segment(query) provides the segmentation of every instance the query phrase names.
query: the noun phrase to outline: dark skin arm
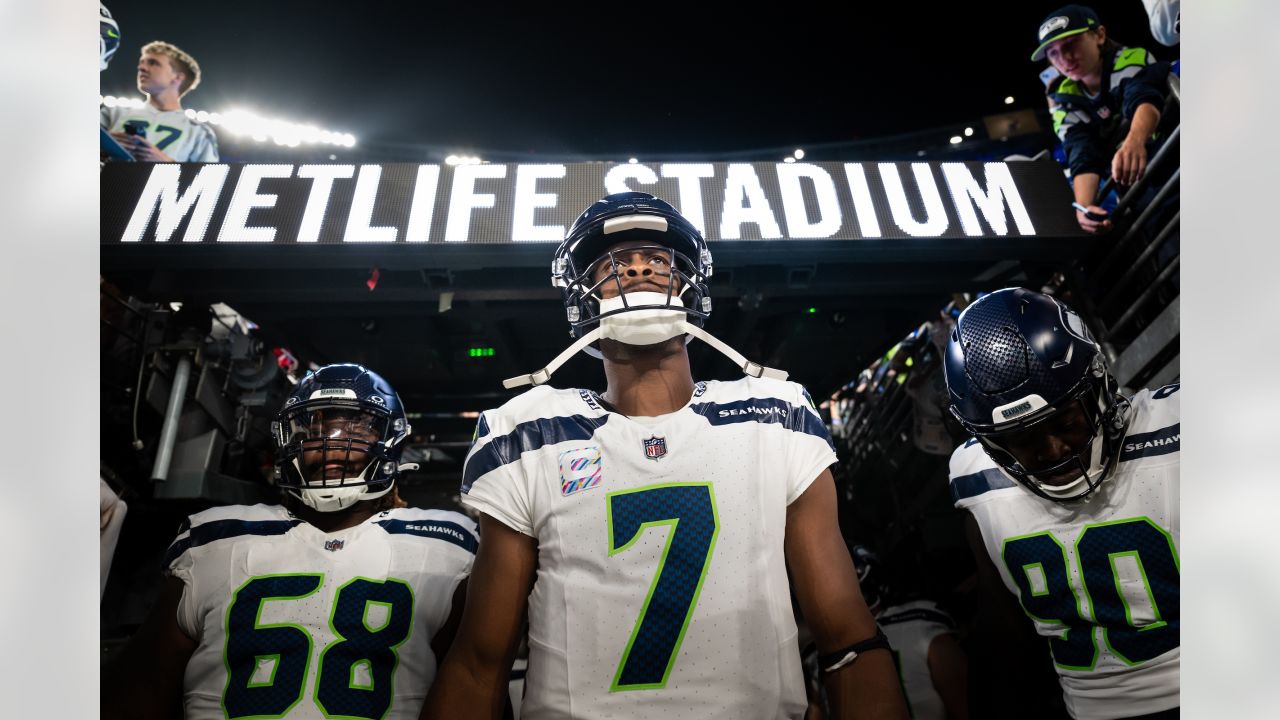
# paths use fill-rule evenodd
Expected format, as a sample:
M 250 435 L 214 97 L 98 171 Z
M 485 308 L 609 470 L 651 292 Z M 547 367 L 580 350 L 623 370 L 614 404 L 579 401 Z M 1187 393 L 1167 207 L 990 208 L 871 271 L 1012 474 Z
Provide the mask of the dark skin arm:
M 463 610 L 465 606 L 467 581 L 465 579 L 459 583 L 452 598 L 450 613 L 445 622 L 433 637 L 431 643 L 432 650 L 439 663 L 445 658 L 453 642 L 460 624 Z
M 469 599 L 464 608 L 457 636 L 432 685 L 420 717 L 424 720 L 462 718 L 501 718 L 507 701 L 508 679 L 523 625 L 529 595 L 534 581 L 537 558 L 537 540 L 509 528 L 498 520 L 482 514 L 480 522 L 480 534 L 482 538 L 467 589 Z
M 840 531 L 836 510 L 837 500 L 834 482 L 829 470 L 825 470 L 787 509 L 785 556 L 803 616 L 812 629 L 820 654 L 832 653 L 874 636 L 878 630 L 860 592 L 855 569 Z M 864 720 L 906 719 L 908 714 L 891 653 L 881 648 L 858 655 L 854 661 L 833 673 L 826 674 L 824 681 L 834 718 Z
M 182 717 L 183 678 L 186 666 L 198 644 L 179 628 L 176 615 L 185 584 L 180 580 L 169 576 L 165 581 L 159 596 L 149 616 L 118 657 L 103 673 L 100 698 L 102 720 L 164 720 Z
M 942 700 L 948 720 L 969 720 L 968 701 L 968 670 L 966 657 L 954 635 L 947 633 L 935 637 L 930 643 L 927 659 L 933 686 Z
M 974 635 L 988 643 L 987 654 L 1001 666 L 984 675 L 1001 678 L 999 687 L 1004 691 L 990 693 L 996 706 L 990 711 L 1017 715 L 1031 703 L 1037 706 L 1043 705 L 1046 698 L 1058 698 L 1060 693 L 1044 639 L 1039 636 L 1015 596 L 1005 586 L 985 547 L 977 521 L 972 514 L 965 512 L 966 536 L 977 567 L 979 597 L 975 619 L 980 629 Z M 1046 709 L 1042 717 L 1055 717 Z

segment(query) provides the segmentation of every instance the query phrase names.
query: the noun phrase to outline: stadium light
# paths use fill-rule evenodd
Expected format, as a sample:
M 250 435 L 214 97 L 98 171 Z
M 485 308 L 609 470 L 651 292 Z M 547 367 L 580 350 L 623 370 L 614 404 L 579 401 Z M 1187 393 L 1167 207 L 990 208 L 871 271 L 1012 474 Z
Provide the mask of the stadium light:
M 794 163 L 796 160 L 796 158 L 791 156 L 787 156 L 789 157 L 784 157 L 784 163 Z
M 455 166 L 459 164 L 459 156 L 451 154 L 445 158 L 445 164 L 451 166 Z
M 962 139 L 959 135 L 950 137 L 950 144 L 958 144 L 962 142 Z
M 638 159 L 634 157 L 630 157 L 628 161 L 629 164 L 636 164 L 638 163 Z
M 802 149 L 796 149 L 793 154 L 794 158 L 797 160 L 802 160 L 805 156 L 805 151 Z
M 247 136 L 258 142 L 271 141 L 280 146 L 297 147 L 303 144 L 325 144 L 350 148 L 356 146 L 357 140 L 353 134 L 320 129 L 312 124 L 296 123 L 280 119 L 266 118 L 246 110 L 234 109 L 225 113 L 194 109 L 186 109 L 183 114 L 197 122 L 221 126 L 235 136 Z M 117 107 L 142 108 L 146 102 L 140 98 L 102 95 L 99 104 L 110 108 Z
M 1009 105 L 1013 104 L 1014 102 L 1014 97 L 1012 96 L 1007 96 L 1004 100 L 1004 104 Z
M 964 135 L 965 137 L 969 137 L 973 135 L 974 131 L 972 127 L 966 127 L 964 130 Z

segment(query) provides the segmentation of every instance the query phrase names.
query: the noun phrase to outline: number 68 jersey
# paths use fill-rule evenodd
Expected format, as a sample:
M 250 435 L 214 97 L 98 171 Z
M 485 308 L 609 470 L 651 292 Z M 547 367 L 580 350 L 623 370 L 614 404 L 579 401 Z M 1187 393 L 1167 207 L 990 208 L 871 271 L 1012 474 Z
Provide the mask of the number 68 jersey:
M 522 718 L 768 719 L 802 717 L 806 703 L 783 551 L 786 509 L 835 458 L 829 434 L 800 385 L 776 380 L 746 378 L 732 382 L 699 383 L 686 407 L 656 418 L 630 417 L 605 410 L 593 392 L 536 387 L 481 416 L 464 471 L 463 503 L 538 541 L 538 570 L 529 602 L 529 658 Z
M 384 511 L 349 529 L 326 534 L 277 505 L 217 507 L 191 516 L 166 555 L 168 572 L 186 584 L 177 614 L 178 626 L 198 644 L 184 672 L 184 716 L 195 719 L 269 717 L 309 720 L 332 717 L 416 720 L 439 663 L 429 643 L 449 616 L 455 588 L 469 574 L 477 544 L 475 523 L 457 512 L 404 508 Z
M 1065 504 L 1039 498 L 1003 474 L 975 440 L 957 449 L 951 458 L 951 490 L 956 506 L 974 514 L 987 551 L 1009 591 L 1016 595 L 1039 634 L 1047 638 L 1068 709 L 1075 718 L 1106 720 L 1154 713 L 1179 706 L 1179 638 L 1180 616 L 1179 523 L 1180 431 L 1178 384 L 1153 391 L 1143 390 L 1131 399 L 1128 427 L 1115 469 L 1084 502 Z

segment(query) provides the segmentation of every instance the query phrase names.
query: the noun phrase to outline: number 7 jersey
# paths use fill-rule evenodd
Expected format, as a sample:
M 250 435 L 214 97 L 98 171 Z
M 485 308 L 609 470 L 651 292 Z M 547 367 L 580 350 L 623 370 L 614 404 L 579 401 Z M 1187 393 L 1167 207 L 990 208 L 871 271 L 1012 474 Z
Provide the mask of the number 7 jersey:
M 184 705 L 186 718 L 283 718 L 308 720 L 332 717 L 402 720 L 416 720 L 439 663 L 429 643 L 450 614 L 454 591 L 469 573 L 477 545 L 474 522 L 457 512 L 403 508 L 378 513 L 353 528 L 326 534 L 277 505 L 217 507 L 192 516 L 167 553 L 168 572 L 186 584 L 176 617 L 180 628 L 198 643 L 184 676 Z
M 538 541 L 538 571 L 529 602 L 529 662 L 522 718 L 764 719 L 802 717 L 806 704 L 783 550 L 786 509 L 836 457 L 827 431 L 800 385 L 776 380 L 746 378 L 732 382 L 698 383 L 688 405 L 663 417 L 637 418 L 606 411 L 592 392 L 537 387 L 482 415 L 464 471 L 463 503 Z
M 1040 498 L 1005 476 L 974 439 L 957 449 L 950 460 L 951 490 L 956 506 L 975 515 L 987 551 L 1009 591 L 1016 595 L 1039 634 L 1047 638 L 1068 709 L 1075 718 L 1107 720 L 1153 713 L 1179 706 L 1179 645 L 1180 603 L 1179 536 L 1180 426 L 1178 384 L 1154 391 L 1142 390 L 1131 401 L 1128 430 L 1121 444 L 1117 467 L 1085 501 L 1067 504 Z

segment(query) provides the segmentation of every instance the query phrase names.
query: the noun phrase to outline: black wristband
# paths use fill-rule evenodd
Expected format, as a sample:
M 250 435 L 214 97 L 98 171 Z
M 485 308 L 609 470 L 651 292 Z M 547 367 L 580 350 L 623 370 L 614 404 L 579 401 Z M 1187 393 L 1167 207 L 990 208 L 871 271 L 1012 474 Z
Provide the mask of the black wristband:
M 856 643 L 838 651 L 828 654 L 819 656 L 819 666 L 824 673 L 833 672 L 850 663 L 860 654 L 875 649 L 881 649 L 892 650 L 888 638 L 878 626 L 876 635 L 871 638 Z

